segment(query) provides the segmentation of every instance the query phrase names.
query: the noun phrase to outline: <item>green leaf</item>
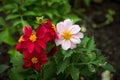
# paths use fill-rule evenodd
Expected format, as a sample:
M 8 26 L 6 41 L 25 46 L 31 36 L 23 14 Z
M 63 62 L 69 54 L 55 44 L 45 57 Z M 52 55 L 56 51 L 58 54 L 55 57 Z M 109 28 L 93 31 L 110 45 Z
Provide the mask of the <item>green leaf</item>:
M 0 25 L 5 25 L 5 22 L 3 18 L 1 16 L 0 18 Z
M 110 64 L 108 63 L 102 66 L 105 70 L 108 70 L 112 72 L 115 72 L 115 70 L 113 66 Z
M 69 62 L 69 59 L 67 59 L 63 61 L 58 65 L 58 69 L 57 74 L 58 74 L 62 72 L 63 73 L 68 66 Z
M 14 27 L 18 25 L 19 24 L 21 24 L 21 21 L 18 19 L 14 21 L 13 26 Z
M 79 80 L 79 69 L 73 66 L 70 68 L 70 74 L 73 80 Z
M 83 0 L 85 5 L 88 6 L 90 5 L 91 0 Z
M 27 16 L 33 16 L 37 14 L 33 11 L 27 11 L 22 15 Z
M 64 59 L 65 59 L 71 56 L 74 52 L 74 50 L 71 50 L 65 51 L 63 49 L 62 54 L 64 54 Z
M 94 66 L 95 65 L 89 64 L 88 63 L 88 68 L 91 72 L 95 72 L 96 70 Z
M 95 49 L 95 44 L 93 36 L 88 42 L 86 46 L 88 50 L 87 49 L 87 53 L 89 53 Z
M 0 67 L 0 73 L 3 73 L 7 68 L 8 70 L 9 66 L 4 64 L 1 64 Z
M 81 21 L 81 17 L 80 19 L 77 15 L 73 14 L 71 14 L 67 16 L 64 16 L 65 19 L 70 19 L 74 22 L 73 23 L 79 22 L 77 21 Z
M 15 19 L 21 16 L 18 14 L 11 14 L 7 16 L 6 19 L 6 20 Z

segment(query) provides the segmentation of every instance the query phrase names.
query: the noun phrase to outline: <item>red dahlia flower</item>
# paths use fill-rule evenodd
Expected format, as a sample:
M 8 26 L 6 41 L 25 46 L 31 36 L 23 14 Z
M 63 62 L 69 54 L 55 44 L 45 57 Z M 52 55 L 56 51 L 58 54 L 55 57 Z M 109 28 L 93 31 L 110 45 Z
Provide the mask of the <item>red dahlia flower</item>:
M 47 29 L 47 35 L 45 35 L 49 38 L 48 41 L 54 40 L 59 37 L 57 36 L 56 32 L 56 28 L 54 24 L 50 24 L 52 23 L 48 20 L 47 19 L 45 24 L 44 22 L 42 25 L 43 26 Z M 40 27 L 40 26 L 39 25 L 39 27 Z
M 42 52 L 38 53 L 34 51 L 32 53 L 26 52 L 24 54 L 23 62 L 24 60 L 23 68 L 30 68 L 31 67 L 37 70 L 40 70 L 41 69 L 41 65 L 45 64 L 46 62 L 47 64 L 46 53 L 45 55 L 44 51 L 40 51 Z
M 22 48 L 23 48 L 29 51 L 30 54 L 33 50 L 36 50 L 36 52 L 40 52 L 41 48 L 44 49 L 46 48 L 46 31 L 45 27 L 38 28 L 36 31 L 37 32 L 33 32 L 31 27 L 29 27 L 25 26 L 23 29 L 23 33 L 24 33 L 23 37 L 23 41 Z

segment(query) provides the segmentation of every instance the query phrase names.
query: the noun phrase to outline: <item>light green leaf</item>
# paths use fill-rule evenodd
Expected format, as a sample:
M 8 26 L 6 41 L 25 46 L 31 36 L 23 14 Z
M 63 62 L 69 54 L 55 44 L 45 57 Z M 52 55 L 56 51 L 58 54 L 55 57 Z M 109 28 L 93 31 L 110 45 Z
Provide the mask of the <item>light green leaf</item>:
M 70 68 L 70 74 L 73 80 L 79 80 L 79 69 L 73 66 Z
M 15 19 L 21 16 L 18 14 L 11 14 L 7 16 L 6 19 L 6 20 Z
M 4 64 L 1 64 L 0 67 L 0 73 L 4 72 L 5 70 L 9 68 L 9 66 Z

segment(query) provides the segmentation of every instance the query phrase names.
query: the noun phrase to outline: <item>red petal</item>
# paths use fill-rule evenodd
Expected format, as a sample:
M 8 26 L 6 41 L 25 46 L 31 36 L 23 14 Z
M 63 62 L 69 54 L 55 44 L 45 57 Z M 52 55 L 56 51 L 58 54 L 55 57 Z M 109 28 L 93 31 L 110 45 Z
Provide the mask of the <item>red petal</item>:
M 24 35 L 29 36 L 32 34 L 32 28 L 29 26 L 25 26 L 23 29 L 23 31 Z
M 40 70 L 41 68 L 41 66 L 38 62 L 37 64 L 33 64 L 33 66 L 36 70 Z
M 29 45 L 28 44 L 28 49 L 29 53 L 33 53 L 32 52 L 34 49 L 34 43 L 30 42 L 32 43 Z
M 46 47 L 46 46 L 45 42 L 44 42 L 40 40 L 37 41 L 37 42 L 40 46 L 41 48 L 45 49 Z
M 36 36 L 40 39 L 41 39 L 45 36 L 47 31 L 45 27 L 43 26 L 39 26 L 36 31 Z

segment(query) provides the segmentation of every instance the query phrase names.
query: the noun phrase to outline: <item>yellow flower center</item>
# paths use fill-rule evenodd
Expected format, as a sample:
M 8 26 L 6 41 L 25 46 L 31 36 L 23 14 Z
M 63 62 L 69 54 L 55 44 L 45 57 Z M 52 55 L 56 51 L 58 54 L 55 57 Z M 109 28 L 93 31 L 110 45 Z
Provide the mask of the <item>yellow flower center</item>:
M 52 24 L 52 28 L 53 28 L 55 32 L 56 30 L 56 28 L 54 24 Z
M 63 35 L 62 35 L 65 40 L 70 40 L 70 39 L 72 36 L 70 32 L 71 31 L 67 31 L 63 32 Z
M 33 64 L 39 63 L 38 62 L 38 58 L 34 57 L 31 59 L 31 60 Z
M 21 36 L 18 41 L 20 44 L 22 42 L 23 36 Z
M 35 33 L 34 33 L 29 37 L 30 41 L 35 42 L 37 38 Z

